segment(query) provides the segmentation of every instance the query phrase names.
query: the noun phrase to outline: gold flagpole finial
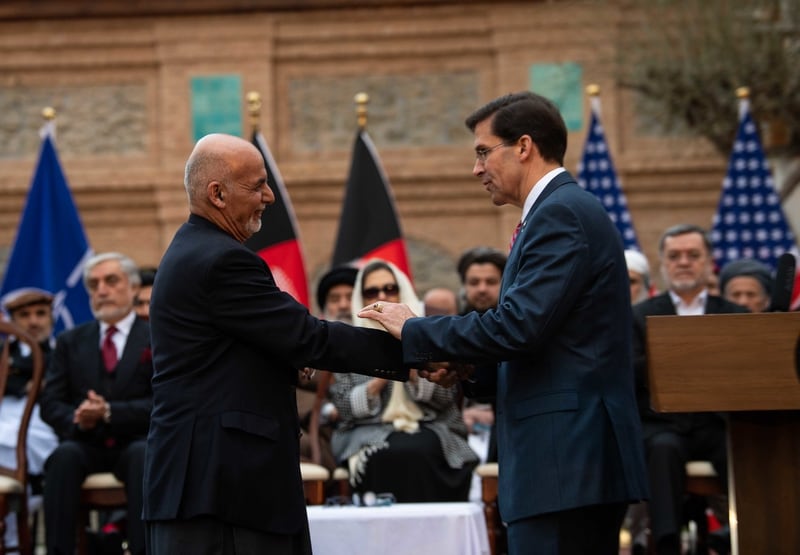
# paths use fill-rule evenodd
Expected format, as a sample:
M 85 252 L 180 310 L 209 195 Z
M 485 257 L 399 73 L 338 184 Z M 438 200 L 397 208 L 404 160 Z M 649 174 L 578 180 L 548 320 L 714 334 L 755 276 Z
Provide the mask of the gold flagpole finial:
M 52 107 L 48 106 L 48 107 L 43 108 L 41 114 L 43 119 L 47 122 L 53 121 L 56 117 L 56 110 Z
M 246 94 L 246 98 L 250 120 L 252 126 L 254 131 L 259 130 L 260 115 L 262 104 L 260 93 L 256 91 L 251 91 Z
M 357 106 L 356 110 L 357 116 L 358 125 L 361 130 L 366 129 L 367 119 L 367 105 L 369 101 L 369 97 L 367 93 L 361 92 L 355 95 L 354 100 Z
M 592 83 L 594 84 L 589 84 L 586 88 L 586 93 L 591 97 L 595 97 L 599 96 L 600 92 L 600 88 L 599 85 Z
M 750 95 L 750 91 L 749 87 L 738 87 L 735 92 L 738 99 L 748 99 Z

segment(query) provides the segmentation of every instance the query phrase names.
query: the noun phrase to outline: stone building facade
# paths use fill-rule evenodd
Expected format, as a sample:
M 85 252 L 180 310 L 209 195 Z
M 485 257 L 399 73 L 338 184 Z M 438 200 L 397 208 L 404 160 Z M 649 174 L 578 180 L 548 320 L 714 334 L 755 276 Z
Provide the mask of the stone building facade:
M 726 161 L 703 140 L 654 134 L 637 115 L 633 96 L 615 83 L 618 41 L 629 23 L 618 3 L 583 1 L 460 1 L 214 0 L 186 3 L 175 0 L 77 2 L 10 0 L 0 4 L 0 259 L 8 258 L 38 152 L 41 108 L 50 104 L 58 111 L 57 149 L 94 251 L 121 250 L 147 266 L 157 264 L 177 227 L 187 218 L 187 205 L 182 183 L 184 162 L 197 137 L 211 130 L 251 135 L 245 93 L 258 90 L 264 101 L 259 123 L 281 170 L 297 215 L 310 283 L 327 267 L 333 247 L 356 127 L 353 96 L 362 90 L 370 95 L 368 128 L 391 182 L 420 292 L 439 284 L 458 286 L 453 264 L 461 250 L 480 244 L 505 249 L 519 213 L 512 207 L 495 208 L 471 172 L 474 157 L 464 119 L 475 107 L 500 94 L 530 88 L 562 102 L 570 127 L 566 167 L 575 174 L 590 116 L 584 89 L 590 82 L 600 84 L 606 133 L 640 241 L 653 264 L 660 231 L 681 221 L 709 226 L 718 200 Z

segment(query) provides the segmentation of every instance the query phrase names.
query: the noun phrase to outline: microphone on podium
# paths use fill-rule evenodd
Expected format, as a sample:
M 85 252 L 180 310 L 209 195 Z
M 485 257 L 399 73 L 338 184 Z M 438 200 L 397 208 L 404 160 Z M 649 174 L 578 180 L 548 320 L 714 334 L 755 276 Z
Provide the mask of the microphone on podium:
M 774 283 L 773 291 L 768 312 L 789 312 L 795 277 L 796 264 L 796 260 L 794 255 L 790 253 L 783 253 L 778 260 Z

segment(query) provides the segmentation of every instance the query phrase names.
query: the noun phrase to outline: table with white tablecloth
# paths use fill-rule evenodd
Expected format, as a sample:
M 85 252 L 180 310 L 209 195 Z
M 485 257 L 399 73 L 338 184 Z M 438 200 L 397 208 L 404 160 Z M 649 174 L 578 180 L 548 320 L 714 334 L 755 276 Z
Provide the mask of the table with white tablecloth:
M 308 506 L 308 515 L 314 555 L 354 555 L 374 553 L 385 555 L 489 555 L 489 550 L 486 526 L 482 506 L 476 503 L 466 502 L 462 503 L 404 503 L 375 507 L 333 506 Z

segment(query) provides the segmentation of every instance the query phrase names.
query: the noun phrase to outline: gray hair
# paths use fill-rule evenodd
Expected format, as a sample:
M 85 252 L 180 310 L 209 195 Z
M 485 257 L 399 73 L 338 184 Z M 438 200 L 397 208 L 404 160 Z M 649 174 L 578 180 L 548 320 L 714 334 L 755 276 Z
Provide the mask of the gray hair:
M 140 286 L 141 280 L 138 268 L 135 262 L 127 256 L 117 252 L 107 252 L 95 255 L 88 260 L 85 265 L 83 271 L 83 278 L 84 286 L 88 287 L 88 279 L 90 271 L 99 264 L 111 260 L 118 261 L 123 271 L 127 276 L 132 286 Z

